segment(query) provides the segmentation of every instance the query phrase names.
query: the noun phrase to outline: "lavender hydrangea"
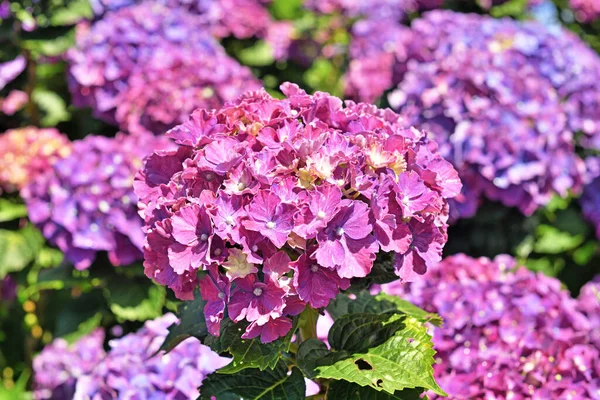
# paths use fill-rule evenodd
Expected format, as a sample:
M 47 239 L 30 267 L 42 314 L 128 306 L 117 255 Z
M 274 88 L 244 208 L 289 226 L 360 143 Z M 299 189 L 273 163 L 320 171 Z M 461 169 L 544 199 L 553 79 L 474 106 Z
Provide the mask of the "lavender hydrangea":
M 456 254 L 429 270 L 427 278 L 407 285 L 396 282 L 383 285 L 382 290 L 390 294 L 402 296 L 429 311 L 439 313 L 444 319 L 444 326 L 433 329 L 433 342 L 437 353 L 437 362 L 434 367 L 436 379 L 452 399 L 492 398 L 497 399 L 596 399 L 600 397 L 600 353 L 596 342 L 598 325 L 594 325 L 581 311 L 579 302 L 562 289 L 560 281 L 517 266 L 515 260 L 508 256 L 499 256 L 492 260 L 484 258 L 476 259 Z M 598 311 L 598 298 L 593 304 Z
M 213 35 L 220 38 L 231 36 L 241 39 L 257 36 L 261 37 L 266 34 L 266 30 L 272 21 L 266 6 L 271 0 L 91 0 L 91 4 L 95 14 L 98 15 L 143 3 L 152 3 L 165 6 L 171 10 L 175 8 L 181 8 L 194 15 L 196 26 L 206 29 Z
M 598 109 L 598 88 L 600 73 L 600 58 L 573 35 L 558 28 L 548 28 L 536 22 L 519 22 L 470 14 L 459 14 L 447 11 L 434 11 L 413 22 L 412 31 L 414 39 L 408 53 L 407 70 L 397 88 L 389 97 L 390 104 L 410 123 L 432 133 L 443 156 L 452 161 L 464 180 L 466 197 L 452 208 L 458 218 L 473 215 L 481 198 L 485 197 L 520 209 L 526 216 L 546 204 L 553 195 L 567 196 L 567 192 L 580 193 L 585 181 L 585 166 L 574 150 L 574 132 L 583 131 L 582 144 L 589 147 L 598 147 L 600 120 Z
M 30 220 L 38 226 L 47 239 L 65 253 L 65 257 L 79 269 L 89 268 L 98 251 L 107 251 L 110 261 L 115 265 L 124 265 L 140 259 L 143 242 L 142 221 L 137 213 L 136 198 L 133 192 L 133 180 L 136 170 L 141 167 L 143 158 L 155 149 L 167 148 L 170 144 L 168 140 L 150 135 L 130 136 L 119 134 L 114 138 L 91 135 L 82 140 L 73 142 L 72 153 L 54 164 L 52 168 L 21 191 L 28 208 Z
M 53 128 L 24 127 L 6 131 L 0 135 L 0 191 L 13 191 L 22 189 L 29 183 L 37 180 L 39 176 L 50 170 L 56 162 L 70 154 L 71 150 L 71 143 L 65 135 Z
M 181 8 L 170 8 L 154 2 L 146 2 L 109 13 L 92 25 L 85 23 L 79 25 L 77 35 L 77 46 L 68 52 L 70 77 L 69 81 L 74 103 L 79 106 L 91 106 L 96 116 L 111 123 L 116 123 L 125 131 L 132 133 L 146 132 L 161 133 L 179 123 L 197 107 L 218 108 L 225 102 L 233 99 L 246 90 L 258 88 L 258 83 L 249 69 L 240 65 L 226 54 L 224 50 L 196 20 L 196 16 Z
M 286 99 L 276 100 L 263 91 L 249 92 L 218 111 L 196 110 L 187 122 L 167 133 L 180 146 L 176 150 L 153 153 L 134 182 L 147 232 L 144 250 L 146 275 L 169 287 L 182 299 L 191 299 L 198 284 L 207 305 L 205 311 L 210 333 L 217 335 L 226 308 L 232 321 L 250 323 L 243 338 L 260 336 L 264 343 L 286 334 L 292 326 L 288 316 L 298 314 L 307 304 L 316 308 L 325 306 L 339 291 L 349 286 L 349 279 L 369 275 L 378 250 L 396 253 L 396 274 L 408 281 L 439 260 L 446 237 L 448 210 L 447 199 L 457 194 L 461 187 L 456 171 L 437 152 L 435 143 L 427 140 L 422 132 L 406 127 L 392 111 L 350 102 L 344 107 L 340 99 L 321 92 L 310 97 L 296 85 L 287 83 L 282 86 Z M 198 282 L 199 270 L 208 271 Z
M 57 339 L 43 350 L 34 360 L 34 398 L 38 400 L 48 399 L 59 400 L 82 399 L 122 399 L 141 398 L 196 399 L 198 395 L 198 388 L 205 376 L 228 363 L 230 359 L 222 358 L 194 338 L 185 340 L 167 354 L 162 353 L 156 354 L 166 337 L 170 325 L 177 322 L 177 318 L 172 314 L 167 314 L 159 318 L 145 323 L 144 327 L 137 332 L 109 342 L 110 349 L 106 353 L 103 348 L 104 334 L 100 329 L 70 346 L 62 339 Z

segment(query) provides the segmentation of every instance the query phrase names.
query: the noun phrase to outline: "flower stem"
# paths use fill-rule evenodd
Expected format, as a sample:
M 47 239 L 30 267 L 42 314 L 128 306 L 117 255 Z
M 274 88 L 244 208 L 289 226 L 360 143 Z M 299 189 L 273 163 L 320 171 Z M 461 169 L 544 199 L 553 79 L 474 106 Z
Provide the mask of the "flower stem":
M 300 315 L 299 322 L 300 338 L 302 342 L 312 338 L 317 338 L 316 324 L 318 317 L 318 311 L 314 309 L 307 305 Z

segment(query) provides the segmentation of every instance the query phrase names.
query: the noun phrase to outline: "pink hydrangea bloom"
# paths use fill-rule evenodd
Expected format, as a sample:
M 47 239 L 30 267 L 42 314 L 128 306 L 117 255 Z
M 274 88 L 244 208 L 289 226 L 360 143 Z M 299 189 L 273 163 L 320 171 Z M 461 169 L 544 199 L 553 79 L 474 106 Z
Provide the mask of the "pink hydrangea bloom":
M 311 97 L 294 84 L 283 84 L 284 100 L 274 99 L 264 91 L 249 92 L 218 111 L 196 110 L 187 122 L 168 132 L 180 148 L 151 154 L 133 185 L 140 200 L 140 212 L 146 222 L 145 271 L 148 276 L 173 289 L 180 299 L 191 299 L 198 284 L 207 303 L 205 315 L 211 334 L 217 334 L 226 308 L 233 321 L 249 323 L 244 338 L 260 336 L 262 341 L 268 342 L 286 334 L 292 325 L 289 317 L 298 314 L 307 305 L 316 308 L 325 307 L 338 292 L 349 287 L 350 279 L 368 276 L 378 251 L 395 252 L 397 274 L 407 280 L 425 272 L 428 266 L 439 260 L 446 237 L 448 212 L 447 199 L 456 195 L 461 187 L 456 171 L 442 159 L 423 133 L 405 126 L 395 113 L 364 104 L 344 103 L 338 98 L 319 92 Z M 379 203 L 377 193 L 383 193 L 386 200 Z M 209 271 L 199 279 L 198 271 Z
M 431 312 L 439 313 L 444 320 L 443 326 L 432 328 L 437 361 L 434 367 L 436 379 L 452 399 L 600 399 L 599 321 L 597 316 L 600 309 L 597 283 L 589 283 L 582 291 L 579 300 L 573 299 L 557 279 L 519 267 L 512 257 L 501 255 L 492 260 L 485 258 L 476 259 L 460 254 L 445 259 L 427 272 L 426 278 L 409 284 L 398 282 L 382 285 L 381 289 L 386 293 L 400 296 Z

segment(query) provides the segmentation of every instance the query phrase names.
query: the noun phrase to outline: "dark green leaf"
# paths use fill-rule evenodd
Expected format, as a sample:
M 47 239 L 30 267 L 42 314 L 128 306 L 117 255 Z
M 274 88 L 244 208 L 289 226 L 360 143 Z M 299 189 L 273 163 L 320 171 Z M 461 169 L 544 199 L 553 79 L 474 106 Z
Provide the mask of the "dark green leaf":
M 272 14 L 276 19 L 283 20 L 292 20 L 297 18 L 303 13 L 304 9 L 303 10 L 302 0 L 274 0 L 270 6 L 270 10 Z
M 571 250 L 577 247 L 585 240 L 582 234 L 572 235 L 568 232 L 562 231 L 551 225 L 539 225 L 536 233 L 537 239 L 534 245 L 534 251 L 538 253 L 556 254 Z
M 399 390 L 415 388 L 423 388 L 432 390 L 441 395 L 446 395 L 436 382 L 433 375 L 434 351 L 430 337 L 425 326 L 415 318 L 407 317 L 404 320 L 404 327 L 388 340 L 382 344 L 362 352 L 356 353 L 331 365 L 319 366 L 317 377 L 327 379 L 344 380 L 356 383 L 361 386 L 369 386 L 379 391 L 383 390 L 389 393 L 394 393 Z
M 328 355 L 332 354 L 325 344 L 325 343 L 318 339 L 312 339 L 304 341 L 299 347 L 296 357 L 298 366 L 305 376 L 309 378 L 314 378 L 316 368 L 321 365 L 326 365 L 326 363 L 320 363 L 319 361 Z
M 263 370 L 255 369 L 246 369 L 236 374 L 230 375 L 226 375 L 215 373 L 208 376 L 202 383 L 200 390 L 200 399 L 204 400 L 208 400 L 213 397 L 220 400 L 257 400 L 261 399 L 280 400 L 301 400 L 305 399 L 305 383 L 302 374 L 298 368 L 292 368 L 291 374 L 288 376 L 288 368 L 284 362 L 278 362 L 274 369 L 267 369 Z
M 421 395 L 424 391 L 421 389 L 406 389 L 401 391 L 397 391 L 392 394 L 385 392 L 375 390 L 367 386 L 360 386 L 356 384 L 345 381 L 332 381 L 327 390 L 327 400 L 347 399 L 358 400 L 422 400 Z
M 226 374 L 234 374 L 246 368 L 257 368 L 261 370 L 268 368 L 274 368 L 284 353 L 289 351 L 290 343 L 297 326 L 297 322 L 295 320 L 293 327 L 285 337 L 266 344 L 261 343 L 260 338 L 248 339 L 241 339 L 241 335 L 246 331 L 246 325 L 242 323 L 234 324 L 231 320 L 227 319 L 222 322 L 221 331 L 219 338 L 210 337 L 206 342 L 213 350 L 219 353 L 229 353 L 233 358 L 232 362 L 226 366 L 218 370 L 219 373 Z
M 119 278 L 109 280 L 105 293 L 110 309 L 119 321 L 143 321 L 155 318 L 163 314 L 162 310 L 165 302 L 166 291 L 163 287 L 153 284 L 149 279 L 141 280 L 124 280 Z
M 403 321 L 404 317 L 396 313 L 373 314 L 361 313 L 355 313 L 342 316 L 336 320 L 329 332 L 328 339 L 329 343 L 333 349 L 346 351 L 351 353 L 367 351 L 370 348 L 380 345 L 388 340 L 400 329 L 404 327 Z
M 169 333 L 166 338 L 159 351 L 162 350 L 169 352 L 181 342 L 189 337 L 195 337 L 199 340 L 202 341 L 209 335 L 204 316 L 204 310 L 205 302 L 197 292 L 194 300 L 185 302 L 180 306 L 180 310 L 177 314 L 180 320 L 179 324 L 173 324 L 169 329 Z

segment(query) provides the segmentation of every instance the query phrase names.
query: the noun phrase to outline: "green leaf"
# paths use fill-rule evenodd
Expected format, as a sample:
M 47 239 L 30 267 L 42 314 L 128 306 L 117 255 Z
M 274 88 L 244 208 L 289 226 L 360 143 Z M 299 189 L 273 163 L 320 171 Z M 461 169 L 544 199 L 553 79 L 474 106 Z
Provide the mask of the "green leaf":
M 233 358 L 232 362 L 226 366 L 218 370 L 218 373 L 227 374 L 234 374 L 246 368 L 257 368 L 261 370 L 275 367 L 283 354 L 289 351 L 292 336 L 297 327 L 297 321 L 295 320 L 292 328 L 288 334 L 284 337 L 269 343 L 263 344 L 259 338 L 249 339 L 241 339 L 241 335 L 246 331 L 246 325 L 242 323 L 234 324 L 230 319 L 225 319 L 221 325 L 221 332 L 219 338 L 209 337 L 205 344 L 209 345 L 213 350 L 219 353 L 229 353 Z
M 330 346 L 336 350 L 343 350 L 351 353 L 367 351 L 370 348 L 375 347 L 385 342 L 391 337 L 400 329 L 404 328 L 404 317 L 395 313 L 374 314 L 360 313 L 355 313 L 342 316 L 336 320 L 329 332 L 328 339 Z
M 313 63 L 311 67 L 305 72 L 303 77 L 307 84 L 316 90 L 316 89 L 330 93 L 330 94 L 339 96 L 342 93 L 340 81 L 340 75 L 339 68 L 336 68 L 331 61 L 324 58 L 317 58 Z
M 70 344 L 74 343 L 79 339 L 92 333 L 93 330 L 99 326 L 102 320 L 102 314 L 98 312 L 86 321 L 81 322 L 78 326 L 76 330 L 62 337 Z
M 561 231 L 555 227 L 550 225 L 539 225 L 536 232 L 537 239 L 534 245 L 534 251 L 538 253 L 553 254 L 559 254 L 573 249 L 579 246 L 584 240 L 584 236 L 580 234 L 576 235 L 572 235 L 567 232 Z
M 288 369 L 284 362 L 280 362 L 276 364 L 275 368 L 262 370 L 256 369 L 246 369 L 234 375 L 225 375 L 214 373 L 209 375 L 202 383 L 200 390 L 200 400 L 208 400 L 214 398 L 221 400 L 235 400 L 239 399 L 250 400 L 266 399 L 275 400 L 305 400 L 305 384 L 303 376 L 298 368 L 293 367 L 289 376 Z
M 50 17 L 50 23 L 55 26 L 60 25 L 71 25 L 76 23 L 83 19 L 89 19 L 93 18 L 93 11 L 88 0 L 73 0 L 68 2 L 64 7 L 53 11 Z
M 0 222 L 11 221 L 18 218 L 22 218 L 27 216 L 27 208 L 23 203 L 7 199 L 0 198 Z
M 282 20 L 293 20 L 302 15 L 304 11 L 302 3 L 302 0 L 274 0 L 270 6 L 270 11 L 273 16 L 277 19 Z
M 367 386 L 360 386 L 356 384 L 341 380 L 339 381 L 332 381 L 327 390 L 327 400 L 347 399 L 358 400 L 422 400 L 421 396 L 424 391 L 421 389 L 406 389 L 401 391 L 397 391 L 392 394 L 375 390 Z
M 367 291 L 361 291 L 355 295 L 355 300 L 344 294 L 338 295 L 335 300 L 331 302 L 327 309 L 334 319 L 336 319 L 346 314 L 359 313 L 366 313 L 377 314 L 395 311 L 411 316 L 422 322 L 428 322 L 440 327 L 443 322 L 440 316 L 434 313 L 430 313 L 397 296 L 394 296 L 383 293 L 373 296 Z
M 26 267 L 35 260 L 43 244 L 43 238 L 39 232 L 33 226 L 29 225 L 19 231 L 0 230 L 0 280 L 8 273 L 20 271 Z
M 361 386 L 369 386 L 376 390 L 390 393 L 409 388 L 422 388 L 429 389 L 440 395 L 446 395 L 435 381 L 433 374 L 434 353 L 431 338 L 427 333 L 426 327 L 415 318 L 407 317 L 404 321 L 405 326 L 384 343 L 363 352 L 356 353 L 344 359 L 330 365 L 318 367 L 317 378 L 344 380 L 355 383 Z
M 32 52 L 35 57 L 45 56 L 54 57 L 62 55 L 75 44 L 75 31 L 72 29 L 44 28 L 46 29 L 40 29 L 39 32 L 33 32 L 27 35 L 29 38 L 23 40 L 22 44 L 24 48 Z
M 36 88 L 33 92 L 32 97 L 33 100 L 45 114 L 41 121 L 41 125 L 49 127 L 54 126 L 61 122 L 68 121 L 70 118 L 70 114 L 67 109 L 64 99 L 54 92 L 40 88 Z
M 423 323 L 428 322 L 438 327 L 442 326 L 443 322 L 442 318 L 437 314 L 428 312 L 415 305 L 408 301 L 396 296 L 389 295 L 385 293 L 380 293 L 374 297 L 377 300 L 384 303 L 392 303 L 395 309 L 396 310 L 404 314 L 412 317 Z
M 153 284 L 150 280 L 124 280 L 116 278 L 109 281 L 105 289 L 105 293 L 110 309 L 120 322 L 127 321 L 143 321 L 155 318 L 163 314 L 162 310 L 165 302 L 166 294 L 164 287 Z
M 252 46 L 244 48 L 238 52 L 238 57 L 243 64 L 253 67 L 260 67 L 269 65 L 274 62 L 273 51 L 271 47 L 266 41 L 261 40 Z
M 305 376 L 309 378 L 314 378 L 316 374 L 315 371 L 318 366 L 331 364 L 324 359 L 327 355 L 333 354 L 321 340 L 313 338 L 308 340 L 303 341 L 299 347 L 296 356 L 298 366 Z
M 159 351 L 163 350 L 169 352 L 181 342 L 190 337 L 195 337 L 199 340 L 202 341 L 209 335 L 204 316 L 204 311 L 205 301 L 201 298 L 200 294 L 196 291 L 194 300 L 185 302 L 180 306 L 180 310 L 177 314 L 180 320 L 179 324 L 174 324 L 169 327 L 169 332 Z

